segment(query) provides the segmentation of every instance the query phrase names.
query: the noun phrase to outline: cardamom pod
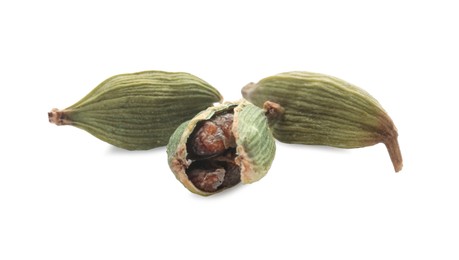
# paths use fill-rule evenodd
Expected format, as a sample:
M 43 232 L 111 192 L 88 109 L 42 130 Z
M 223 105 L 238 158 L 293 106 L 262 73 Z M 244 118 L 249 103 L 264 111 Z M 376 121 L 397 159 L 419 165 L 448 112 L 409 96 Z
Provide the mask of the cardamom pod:
M 59 125 L 72 125 L 88 132 L 101 140 L 118 147 L 130 150 L 144 150 L 166 145 L 171 135 L 180 124 L 191 118 L 200 111 L 222 100 L 221 94 L 213 87 L 201 79 L 190 74 L 181 72 L 144 71 L 136 73 L 116 75 L 105 80 L 79 101 L 67 108 L 62 110 L 54 109 L 48 113 L 49 122 Z
M 269 129 L 268 123 L 263 110 L 246 101 L 242 101 L 238 103 L 227 103 L 206 109 L 190 120 L 180 125 L 171 137 L 167 147 L 168 161 L 170 168 L 180 182 L 193 193 L 205 196 L 211 195 L 241 183 L 251 183 L 259 180 L 266 175 L 272 163 L 275 153 L 275 141 Z
M 322 74 L 307 72 L 286 72 L 262 79 L 257 83 L 251 83 L 245 86 L 242 90 L 243 97 L 259 107 L 264 107 L 270 123 L 274 137 L 282 142 L 303 144 L 322 145 L 344 148 L 355 148 L 369 146 L 383 142 L 386 146 L 396 172 L 402 169 L 402 158 L 397 139 L 398 135 L 397 130 L 393 122 L 386 112 L 376 100 L 365 91 L 340 79 Z

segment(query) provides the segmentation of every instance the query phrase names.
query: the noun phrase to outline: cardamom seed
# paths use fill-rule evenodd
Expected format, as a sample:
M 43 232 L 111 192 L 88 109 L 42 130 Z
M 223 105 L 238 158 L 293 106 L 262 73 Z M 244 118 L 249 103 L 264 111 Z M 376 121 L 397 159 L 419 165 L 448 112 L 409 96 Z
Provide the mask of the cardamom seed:
M 166 145 L 171 135 L 180 124 L 191 118 L 197 113 L 222 100 L 221 94 L 214 88 L 206 82 L 199 78 L 190 74 L 181 72 L 145 71 L 134 73 L 116 75 L 105 80 L 79 101 L 67 108 L 62 110 L 54 109 L 48 113 L 49 122 L 59 125 L 72 125 L 88 132 L 101 140 L 118 147 L 130 150 L 144 150 Z
M 275 153 L 275 141 L 269 129 L 263 110 L 246 101 L 238 103 L 227 103 L 207 109 L 197 115 L 192 119 L 180 125 L 171 137 L 167 147 L 168 161 L 170 168 L 180 182 L 193 193 L 205 196 L 211 195 L 242 183 L 252 183 L 259 180 L 266 175 L 272 163 Z
M 250 83 L 242 89 L 243 97 L 256 105 L 264 108 L 269 119 L 274 137 L 282 142 L 302 144 L 321 145 L 343 148 L 355 148 L 369 146 L 379 143 L 385 143 L 396 172 L 402 169 L 402 158 L 398 142 L 398 135 L 397 130 L 392 120 L 376 99 L 363 90 L 351 84 L 337 78 L 321 74 L 308 72 L 287 72 L 262 79 L 257 83 Z

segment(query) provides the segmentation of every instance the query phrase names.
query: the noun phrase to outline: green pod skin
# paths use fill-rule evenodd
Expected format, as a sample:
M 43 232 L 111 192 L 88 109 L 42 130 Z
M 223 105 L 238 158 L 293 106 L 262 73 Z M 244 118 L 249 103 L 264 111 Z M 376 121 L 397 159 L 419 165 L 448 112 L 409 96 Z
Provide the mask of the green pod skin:
M 322 74 L 306 72 L 287 72 L 265 78 L 256 83 L 250 83 L 242 89 L 243 97 L 256 105 L 265 109 L 275 138 L 281 142 L 314 145 L 323 145 L 342 148 L 356 148 L 369 146 L 384 142 L 387 148 L 396 173 L 402 169 L 402 158 L 397 139 L 398 135 L 397 130 L 392 120 L 378 102 L 365 91 L 340 79 Z
M 190 120 L 180 125 L 171 137 L 167 149 L 169 166 L 176 177 L 187 189 L 194 193 L 204 196 L 208 196 L 217 193 L 241 183 L 245 184 L 256 182 L 266 175 L 273 161 L 275 154 L 275 141 L 270 130 L 263 110 L 246 101 L 238 103 L 227 103 L 206 109 Z M 231 132 L 230 136 L 235 140 L 230 141 L 226 151 L 222 155 L 198 156 L 194 155 L 190 144 L 207 122 L 229 113 L 233 115 L 232 124 L 228 124 Z M 210 172 L 218 172 L 222 174 L 220 181 L 208 189 L 204 189 L 193 181 L 190 171 L 205 169 Z M 216 134 L 206 136 L 207 140 L 211 140 L 222 133 L 212 132 Z M 219 165 L 215 168 L 221 168 L 216 170 L 213 165 Z M 209 180 L 211 177 L 206 176 Z
M 129 150 L 146 150 L 166 145 L 171 135 L 180 124 L 191 118 L 200 111 L 222 100 L 221 94 L 213 87 L 201 79 L 190 74 L 181 72 L 144 71 L 139 73 L 122 74 L 111 77 L 104 81 L 78 102 L 63 110 L 54 109 L 48 113 L 49 121 L 58 125 L 72 125 L 88 132 L 101 140 L 121 148 Z

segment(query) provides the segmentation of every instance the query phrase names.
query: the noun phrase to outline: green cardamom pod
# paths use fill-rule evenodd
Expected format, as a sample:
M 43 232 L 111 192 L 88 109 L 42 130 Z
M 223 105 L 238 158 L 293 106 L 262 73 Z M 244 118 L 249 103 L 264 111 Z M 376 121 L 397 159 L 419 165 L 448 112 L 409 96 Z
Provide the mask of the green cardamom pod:
M 386 112 L 376 100 L 365 91 L 340 79 L 322 74 L 306 72 L 287 72 L 265 78 L 256 83 L 250 83 L 242 89 L 243 97 L 256 105 L 264 108 L 269 119 L 274 137 L 282 142 L 302 144 L 321 145 L 343 148 L 356 148 L 368 146 L 383 142 L 387 148 L 396 173 L 402 169 L 402 158 L 397 139 L 398 135 L 397 130 L 393 122 Z
M 180 125 L 171 137 L 167 149 L 169 166 L 176 177 L 188 190 L 199 195 L 208 196 L 232 187 L 240 183 L 246 184 L 256 182 L 265 176 L 273 161 L 275 153 L 275 141 L 270 130 L 263 110 L 245 100 L 240 102 L 223 104 L 206 109 L 190 120 Z
M 48 113 L 49 122 L 59 125 L 72 125 L 88 132 L 101 140 L 118 147 L 130 150 L 144 150 L 166 145 L 171 135 L 180 124 L 191 118 L 200 111 L 222 100 L 221 94 L 213 87 L 201 79 L 190 74 L 181 72 L 144 71 L 136 73 L 116 75 L 105 80 L 79 101 L 67 108 L 62 110 L 54 109 Z

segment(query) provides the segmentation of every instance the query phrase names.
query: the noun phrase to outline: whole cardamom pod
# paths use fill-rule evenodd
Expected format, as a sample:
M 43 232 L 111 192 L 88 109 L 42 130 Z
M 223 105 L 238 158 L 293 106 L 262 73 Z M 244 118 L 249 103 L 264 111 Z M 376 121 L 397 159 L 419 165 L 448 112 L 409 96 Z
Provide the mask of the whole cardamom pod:
M 306 72 L 288 72 L 265 78 L 256 83 L 250 83 L 242 89 L 242 96 L 259 107 L 264 107 L 271 124 L 273 134 L 275 138 L 282 142 L 303 144 L 322 145 L 344 148 L 355 148 L 369 146 L 382 142 L 386 145 L 396 173 L 402 169 L 402 158 L 397 139 L 398 135 L 397 130 L 393 122 L 386 112 L 377 101 L 365 91 L 340 79 L 322 74 Z
M 221 94 L 213 87 L 201 79 L 190 74 L 181 72 L 145 71 L 136 73 L 116 75 L 104 81 L 78 102 L 63 110 L 54 109 L 48 113 L 49 122 L 59 125 L 71 125 L 83 129 L 98 138 L 115 146 L 130 150 L 144 150 L 166 145 L 171 135 L 180 124 L 191 118 L 197 113 L 222 100 Z

